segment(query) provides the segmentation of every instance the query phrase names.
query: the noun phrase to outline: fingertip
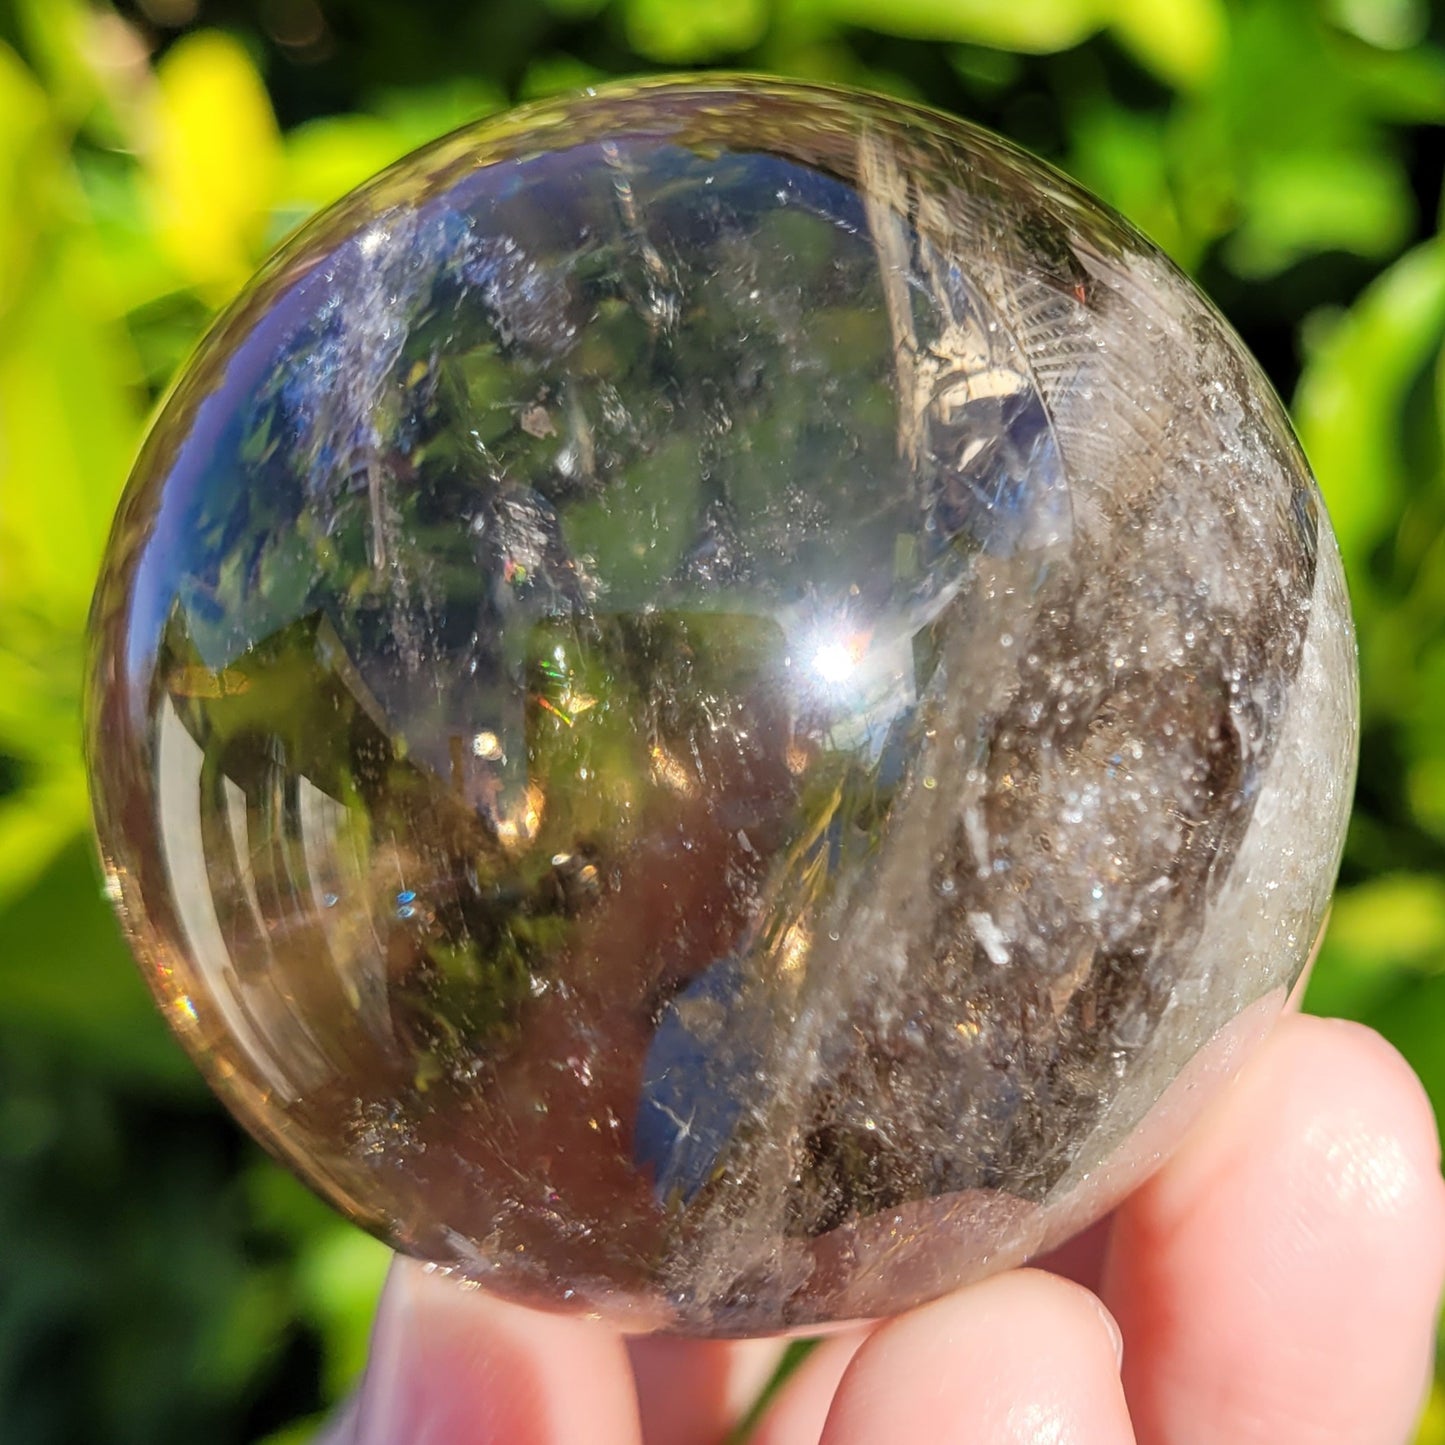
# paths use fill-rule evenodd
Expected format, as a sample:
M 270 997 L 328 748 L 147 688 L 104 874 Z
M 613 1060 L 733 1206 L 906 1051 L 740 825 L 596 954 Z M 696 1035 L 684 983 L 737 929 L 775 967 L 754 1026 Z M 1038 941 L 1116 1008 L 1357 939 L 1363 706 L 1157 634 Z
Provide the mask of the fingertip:
M 1445 1249 L 1445 1186 L 1440 1177 L 1440 1146 L 1432 1105 L 1420 1081 L 1399 1052 L 1374 1030 L 1350 1021 L 1298 1015 L 1283 1017 L 1259 1054 L 1161 1172 L 1119 1211 L 1132 1226 L 1145 1208 L 1155 1227 L 1181 1222 L 1205 1201 L 1221 1201 L 1251 1163 L 1266 1170 L 1259 1183 L 1271 1192 L 1277 1206 L 1302 1192 L 1312 1208 L 1328 1202 L 1367 1229 L 1373 1218 L 1411 1216 L 1419 1226 L 1411 1238 Z
M 354 1430 L 356 1445 L 562 1445 L 585 1439 L 598 1445 L 639 1445 L 637 1406 L 623 1345 L 615 1333 L 591 1322 L 540 1313 L 496 1298 L 411 1260 L 397 1259 L 389 1275 L 374 1331 L 371 1355 L 359 1397 Z
M 988 1441 L 1006 1445 L 1030 1445 L 1040 1439 L 1089 1442 L 1093 1445 L 1128 1445 L 1133 1439 L 1119 1377 L 1120 1334 L 1098 1299 L 1078 1284 L 1035 1270 L 1019 1270 L 988 1280 L 879 1327 L 860 1349 L 844 1374 L 822 1435 L 823 1445 L 860 1445 L 877 1440 Z
M 1433 1105 L 1420 1078 L 1399 1050 L 1377 1031 L 1353 1020 L 1310 1016 L 1294 1021 L 1284 1037 L 1284 1047 L 1303 1050 L 1334 1077 L 1348 1076 L 1379 1117 L 1394 1122 L 1395 1130 L 1416 1171 L 1433 1185 L 1440 1185 L 1441 1144 Z M 1339 1058 L 1320 1060 L 1319 1055 L 1329 1038 Z
M 1292 1439 L 1365 1445 L 1405 1438 L 1428 1368 L 1433 1323 L 1445 1270 L 1445 1186 L 1440 1179 L 1438 1140 L 1429 1101 L 1405 1060 L 1378 1035 L 1358 1025 L 1300 1015 L 1284 1018 L 1261 1052 L 1164 1169 L 1118 1211 L 1102 1288 L 1131 1345 L 1123 1376 L 1141 1440 L 1191 1443 L 1225 1437 L 1244 1445 Z

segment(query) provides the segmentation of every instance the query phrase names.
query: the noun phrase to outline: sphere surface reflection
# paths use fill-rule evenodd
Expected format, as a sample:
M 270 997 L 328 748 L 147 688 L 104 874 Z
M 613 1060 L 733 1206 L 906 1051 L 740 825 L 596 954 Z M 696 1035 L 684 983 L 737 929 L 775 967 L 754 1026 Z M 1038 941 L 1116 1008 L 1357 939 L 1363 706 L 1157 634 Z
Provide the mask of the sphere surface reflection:
M 620 88 L 495 119 L 436 143 L 352 195 L 288 243 L 211 333 L 172 392 L 135 469 L 96 598 L 88 734 L 101 848 L 126 927 L 166 1015 L 248 1127 L 327 1198 L 382 1237 L 527 1302 L 596 1312 L 634 1327 L 746 1335 L 893 1311 L 1041 1250 L 1095 1217 L 1157 1161 L 1298 976 L 1324 913 L 1346 816 L 1356 726 L 1352 637 L 1334 539 L 1278 401 L 1208 304 L 1145 240 L 1057 174 L 963 123 L 861 94 L 704 78 Z

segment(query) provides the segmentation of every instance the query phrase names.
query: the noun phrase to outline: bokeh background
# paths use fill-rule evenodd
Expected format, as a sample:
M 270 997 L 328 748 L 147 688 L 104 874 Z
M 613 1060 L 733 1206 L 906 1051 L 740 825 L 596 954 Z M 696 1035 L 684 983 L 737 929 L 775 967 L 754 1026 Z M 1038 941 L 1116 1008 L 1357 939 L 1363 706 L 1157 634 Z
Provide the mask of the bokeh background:
M 1141 225 L 1211 292 L 1262 360 L 1291 409 L 1329 500 L 1351 578 L 1364 664 L 1364 741 L 1358 800 L 1333 919 L 1308 1002 L 1374 1024 L 1403 1050 L 1445 1107 L 1445 241 L 1439 234 L 1445 97 L 1445 11 L 1418 0 L 117 0 L 0 0 L 0 1437 L 10 1444 L 303 1441 L 358 1373 L 386 1255 L 274 1167 L 221 1113 L 161 1026 L 112 924 L 92 859 L 78 734 L 80 658 L 89 595 L 113 508 L 151 406 L 215 309 L 237 290 L 266 250 L 313 210 L 424 140 L 510 103 L 624 74 L 715 65 L 863 84 L 981 120 L 1065 168 Z M 1445 1443 L 1445 1390 L 1435 1388 L 1419 1445 Z

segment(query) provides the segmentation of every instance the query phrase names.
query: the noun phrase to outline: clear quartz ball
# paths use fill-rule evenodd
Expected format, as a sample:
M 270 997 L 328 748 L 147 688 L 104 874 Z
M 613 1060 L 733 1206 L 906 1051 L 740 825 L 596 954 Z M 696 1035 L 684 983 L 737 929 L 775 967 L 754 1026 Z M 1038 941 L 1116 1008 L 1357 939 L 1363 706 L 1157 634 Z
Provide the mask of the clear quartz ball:
M 1276 397 L 1217 313 L 1150 243 L 1059 174 L 960 121 L 857 93 L 729 78 L 621 86 L 491 120 L 418 151 L 290 240 L 205 339 L 159 414 L 121 507 L 95 603 L 87 739 L 101 849 L 126 929 L 165 1014 L 236 1114 L 321 1194 L 377 1235 L 527 1303 L 596 1312 L 632 1328 L 739 1336 L 893 1312 L 1039 1252 L 1096 1218 L 1155 1164 L 1267 1025 L 1306 960 L 1326 907 L 1346 819 L 1357 729 L 1353 640 L 1338 556 L 1320 500 Z

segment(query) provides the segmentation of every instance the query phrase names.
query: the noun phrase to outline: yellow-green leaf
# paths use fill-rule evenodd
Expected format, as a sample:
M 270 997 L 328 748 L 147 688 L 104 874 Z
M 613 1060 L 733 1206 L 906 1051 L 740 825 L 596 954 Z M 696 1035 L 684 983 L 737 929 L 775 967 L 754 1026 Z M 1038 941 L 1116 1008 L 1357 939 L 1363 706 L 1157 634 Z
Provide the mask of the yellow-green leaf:
M 47 99 L 36 81 L 14 52 L 0 42 L 0 319 L 26 285 L 29 266 L 54 193 L 60 168 L 60 148 L 53 133 Z
M 92 298 L 101 283 L 81 244 L 61 241 L 11 313 L 0 339 L 0 646 L 4 643 L 15 612 L 42 604 L 47 619 L 66 628 L 83 620 L 112 514 L 139 431 L 141 400 L 131 389 L 138 369 L 122 329 L 98 316 Z
M 1139 62 L 1164 81 L 1185 91 L 1200 88 L 1215 76 L 1227 39 L 1227 20 L 1221 0 L 1170 0 L 1162 4 L 1157 0 L 1114 0 L 1112 32 Z
M 711 0 L 697 4 L 679 4 L 674 0 L 627 0 L 626 22 L 629 41 L 640 53 L 669 64 L 690 64 L 750 49 L 762 39 L 769 21 L 767 0 Z
M 1359 575 L 1366 555 L 1398 513 L 1407 483 L 1399 441 L 1404 400 L 1445 337 L 1445 243 L 1438 239 L 1408 252 L 1376 281 L 1308 356 L 1293 406 L 1299 431 L 1325 494 L 1347 567 Z
M 1229 242 L 1228 256 L 1238 274 L 1259 277 L 1276 273 L 1305 256 L 1335 249 L 1367 257 L 1384 257 L 1394 253 L 1409 236 L 1414 216 L 1414 203 L 1403 168 L 1393 156 L 1364 148 L 1353 152 L 1336 147 L 1329 150 L 1261 154 L 1251 168 L 1241 199 L 1245 221 Z
M 66 756 L 38 764 L 38 775 L 30 774 L 22 791 L 0 803 L 0 908 L 19 896 L 46 870 L 60 850 L 88 828 L 90 815 L 85 779 L 80 759 L 78 727 L 65 729 L 60 738 L 69 745 Z
M 1445 966 L 1445 881 L 1429 875 L 1405 874 L 1378 878 L 1337 895 L 1329 926 L 1329 945 L 1381 966 Z
M 135 365 L 123 332 L 96 303 L 97 268 L 81 234 L 50 237 L 50 248 L 32 267 L 24 295 L 16 299 L 0 335 L 0 750 L 20 760 L 21 787 L 0 805 L 0 901 L 37 876 L 58 848 L 87 823 L 87 805 L 80 763 L 79 713 L 83 635 L 89 601 L 113 509 L 140 426 L 141 399 L 132 389 Z
M 1437 1379 L 1432 1385 L 1417 1430 L 1414 1445 L 1445 1445 L 1445 1388 Z
M 276 191 L 279 215 L 292 225 L 315 210 L 335 200 L 400 157 L 408 147 L 393 125 L 376 117 L 356 114 L 322 118 L 305 124 L 288 133 Z
M 279 136 L 267 93 L 245 48 L 221 31 L 199 31 L 184 37 L 168 52 L 158 68 L 154 136 L 148 158 L 156 223 L 162 243 L 191 282 L 215 300 L 231 292 L 247 278 L 261 252 L 280 162 Z
M 837 22 L 910 37 L 972 43 L 1001 49 L 1035 53 L 1050 53 L 1071 47 L 1090 37 L 1108 17 L 1109 0 L 1038 0 L 1024 5 L 1017 0 L 822 0 L 823 6 Z

